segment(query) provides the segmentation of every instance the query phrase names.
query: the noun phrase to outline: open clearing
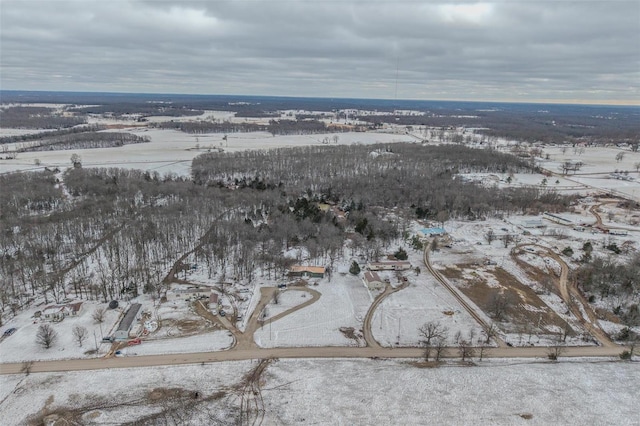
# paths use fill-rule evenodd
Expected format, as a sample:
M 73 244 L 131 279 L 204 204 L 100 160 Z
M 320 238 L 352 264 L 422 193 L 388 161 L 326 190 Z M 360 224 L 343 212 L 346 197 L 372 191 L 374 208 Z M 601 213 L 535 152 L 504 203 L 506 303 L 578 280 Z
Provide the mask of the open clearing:
M 243 416 L 264 415 L 262 424 L 495 424 L 501 425 L 596 424 L 637 425 L 636 407 L 640 369 L 629 363 L 579 360 L 551 365 L 534 361 L 509 362 L 497 360 L 482 362 L 478 368 L 448 364 L 439 368 L 420 368 L 403 361 L 337 360 L 282 360 L 270 363 L 261 374 L 259 386 L 263 402 L 262 413 L 244 413 Z M 256 362 L 242 361 L 187 366 L 96 371 L 89 374 L 82 372 L 0 376 L 0 396 L 3 424 L 8 426 L 24 424 L 34 412 L 40 415 L 51 413 L 89 425 L 102 425 L 128 422 L 159 414 L 161 419 L 175 419 L 181 414 L 192 424 L 237 424 L 243 392 L 242 376 L 257 366 Z M 189 409 L 181 411 L 176 401 Z

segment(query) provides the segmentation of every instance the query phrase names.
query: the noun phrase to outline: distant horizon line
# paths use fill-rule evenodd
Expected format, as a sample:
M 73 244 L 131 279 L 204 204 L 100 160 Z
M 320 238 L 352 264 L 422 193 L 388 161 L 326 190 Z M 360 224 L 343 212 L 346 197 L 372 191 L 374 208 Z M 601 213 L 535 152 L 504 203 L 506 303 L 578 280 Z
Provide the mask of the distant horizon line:
M 41 93 L 62 94 L 91 95 L 125 95 L 170 96 L 201 97 L 220 97 L 259 98 L 296 99 L 351 100 L 379 101 L 392 102 L 437 102 L 491 104 L 548 105 L 587 106 L 630 107 L 640 107 L 640 102 L 607 100 L 603 101 L 569 100 L 540 99 L 532 100 L 478 100 L 456 99 L 421 99 L 413 98 L 393 99 L 389 98 L 345 97 L 324 96 L 264 95 L 230 94 L 205 94 L 170 92 L 138 92 L 116 91 L 85 91 L 63 90 L 33 90 L 11 89 L 0 89 L 0 94 L 12 92 L 15 93 L 26 93 L 37 94 Z M 5 101 L 0 99 L 0 103 Z

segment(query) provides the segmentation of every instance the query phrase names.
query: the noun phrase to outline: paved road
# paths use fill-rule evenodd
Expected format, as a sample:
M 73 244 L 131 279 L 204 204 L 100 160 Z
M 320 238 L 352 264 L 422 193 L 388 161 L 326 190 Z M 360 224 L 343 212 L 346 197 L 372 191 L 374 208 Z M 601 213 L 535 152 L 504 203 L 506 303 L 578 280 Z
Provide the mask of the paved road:
M 118 358 L 103 358 L 72 360 L 61 360 L 34 362 L 31 367 L 31 372 L 55 372 L 147 367 L 174 365 L 197 364 L 212 362 L 233 361 L 259 359 L 290 358 L 342 358 L 346 359 L 363 358 L 400 359 L 419 359 L 423 357 L 425 351 L 421 348 L 381 348 L 359 347 L 302 347 L 304 348 L 242 349 L 235 349 L 227 351 L 160 355 L 137 356 Z M 487 349 L 484 356 L 488 358 L 546 358 L 549 349 L 542 347 L 526 347 L 520 348 L 507 347 Z M 565 348 L 560 357 L 608 357 L 617 356 L 625 349 L 621 347 L 590 347 L 571 347 Z M 16 374 L 21 372 L 23 363 L 0 364 L 0 374 Z M 455 348 L 447 348 L 442 357 L 453 358 L 460 356 Z

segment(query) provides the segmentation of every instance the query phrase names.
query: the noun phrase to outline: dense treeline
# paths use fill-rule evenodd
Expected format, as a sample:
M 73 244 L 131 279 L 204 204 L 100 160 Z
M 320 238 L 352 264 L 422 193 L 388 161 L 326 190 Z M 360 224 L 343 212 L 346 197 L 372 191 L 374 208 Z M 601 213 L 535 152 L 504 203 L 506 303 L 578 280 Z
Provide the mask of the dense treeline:
M 0 174 L 0 219 L 3 226 L 2 232 L 8 232 L 19 223 L 17 219 L 35 214 L 49 213 L 63 202 L 62 192 L 56 186 L 56 177 L 52 172 L 30 173 L 24 173 Z
M 50 137 L 46 137 L 30 142 L 26 142 L 18 145 L 16 151 L 21 152 L 60 150 L 102 148 L 119 147 L 123 145 L 149 142 L 150 138 L 122 132 L 91 132 L 72 133 Z
M 78 106 L 69 109 L 70 112 L 86 114 L 107 115 L 111 115 L 118 117 L 129 115 L 152 116 L 167 116 L 171 117 L 194 116 L 202 115 L 204 111 L 196 109 L 192 109 L 185 106 L 176 106 L 161 104 L 137 103 L 117 103 L 115 104 L 85 106 Z
M 618 262 L 611 258 L 595 257 L 587 263 L 581 266 L 575 273 L 578 284 L 582 290 L 596 301 L 601 300 L 610 309 L 628 326 L 640 326 L 640 255 L 636 255 L 625 262 Z
M 351 127 L 331 124 L 327 124 L 321 121 L 309 119 L 305 119 L 303 120 L 270 120 L 267 130 L 273 135 L 296 135 L 313 134 L 337 132 L 355 131 L 361 131 L 364 129 L 358 128 L 354 129 Z
M 171 121 L 167 122 L 151 123 L 150 126 L 162 129 L 173 129 L 192 134 L 219 133 L 237 133 L 263 131 L 266 130 L 266 126 L 254 123 L 242 123 L 226 121 L 194 121 L 180 122 Z
M 50 108 L 45 107 L 17 106 L 12 106 L 0 109 L 0 122 L 3 128 L 40 129 L 67 128 L 87 123 L 84 117 L 70 116 L 63 115 Z
M 630 143 L 640 143 L 640 129 L 636 123 L 640 116 L 635 110 L 623 110 L 615 114 L 589 114 L 585 114 L 582 110 L 578 112 L 567 111 L 551 114 L 538 111 L 504 110 L 494 111 L 471 111 L 467 114 L 461 112 L 444 114 L 428 112 L 424 115 L 366 115 L 355 117 L 359 120 L 378 125 L 385 123 L 413 126 L 423 126 L 440 128 L 455 127 L 475 128 L 477 133 L 488 136 L 530 142 L 559 143 L 570 142 L 568 143 L 582 142 L 600 144 L 625 142 Z
M 214 153 L 201 155 L 193 161 L 192 171 L 194 183 L 221 186 L 238 185 L 239 182 L 260 180 L 264 186 L 277 185 L 296 195 L 308 191 L 330 201 L 347 205 L 353 203 L 371 206 L 420 208 L 424 217 L 435 218 L 440 212 L 459 217 L 480 217 L 500 211 L 519 211 L 541 209 L 555 210 L 566 206 L 569 200 L 554 193 L 531 188 L 501 190 L 471 185 L 453 177 L 460 172 L 531 172 L 530 164 L 512 156 L 488 150 L 479 150 L 452 145 L 426 147 L 416 144 L 393 144 L 391 148 L 383 145 L 367 146 L 357 145 L 345 146 L 307 147 L 233 153 Z
M 274 135 L 298 135 L 353 131 L 352 127 L 327 124 L 317 120 L 270 120 L 268 125 L 263 124 L 243 122 L 219 121 L 211 121 L 167 122 L 153 123 L 152 126 L 163 129 L 174 129 L 193 134 L 216 133 L 236 133 L 247 132 L 266 131 Z
M 94 124 L 90 125 L 86 125 L 63 129 L 18 135 L 2 137 L 0 139 L 0 144 L 35 141 L 40 139 L 51 138 L 66 135 L 77 133 L 92 132 L 96 132 L 107 128 L 103 125 Z

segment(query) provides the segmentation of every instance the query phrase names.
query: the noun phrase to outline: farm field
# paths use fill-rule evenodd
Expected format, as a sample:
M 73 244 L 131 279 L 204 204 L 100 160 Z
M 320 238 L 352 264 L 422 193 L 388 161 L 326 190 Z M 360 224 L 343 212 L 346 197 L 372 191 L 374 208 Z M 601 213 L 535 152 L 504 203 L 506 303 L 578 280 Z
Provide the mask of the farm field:
M 508 361 L 504 360 L 483 361 L 476 366 L 447 364 L 439 368 L 421 368 L 411 361 L 358 360 L 310 360 L 271 361 L 261 372 L 256 390 L 260 399 L 259 405 L 246 409 L 243 403 L 252 398 L 244 378 L 259 365 L 256 361 L 229 362 L 187 366 L 97 371 L 89 375 L 82 372 L 0 376 L 0 396 L 5 425 L 12 426 L 49 415 L 51 420 L 61 418 L 90 425 L 132 422 L 153 418 L 182 418 L 198 424 L 210 423 L 233 424 L 241 418 L 266 424 L 329 423 L 387 423 L 420 424 L 426 422 L 453 424 L 476 422 L 503 425 L 526 424 L 542 425 L 552 423 L 571 424 L 600 423 L 627 425 L 635 424 L 635 396 L 640 374 L 635 365 L 612 362 L 580 360 L 552 365 L 533 360 Z

